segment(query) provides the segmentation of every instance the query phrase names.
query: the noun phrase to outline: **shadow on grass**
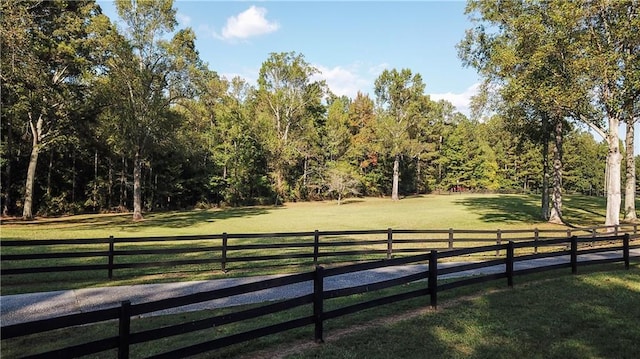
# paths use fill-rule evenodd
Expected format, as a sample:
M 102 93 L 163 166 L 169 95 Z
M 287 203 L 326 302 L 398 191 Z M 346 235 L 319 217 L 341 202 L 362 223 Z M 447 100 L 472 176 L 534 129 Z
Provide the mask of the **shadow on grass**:
M 496 196 L 486 196 L 470 197 L 464 198 L 454 201 L 455 204 L 466 206 L 472 212 L 480 215 L 480 219 L 485 222 L 494 223 L 533 222 L 538 222 L 543 221 L 541 217 L 541 200 L 539 195 L 500 195 Z M 563 198 L 563 218 L 570 223 L 577 225 L 590 226 L 603 222 L 605 217 L 606 199 L 601 197 L 591 197 L 575 195 L 565 195 Z
M 155 227 L 178 228 L 186 227 L 206 222 L 214 222 L 228 219 L 250 217 L 267 214 L 272 211 L 279 209 L 281 207 L 238 207 L 219 210 L 212 210 L 172 212 L 153 214 L 147 214 L 145 221 L 134 223 L 130 222 L 127 226 L 144 227 Z
M 592 225 L 595 223 L 603 223 L 605 219 L 606 207 L 606 198 L 602 197 L 567 196 L 564 196 L 563 213 L 565 218 L 569 221 L 574 222 L 577 224 Z
M 541 220 L 540 213 L 539 197 L 532 195 L 500 195 L 496 196 L 488 196 L 466 197 L 453 201 L 454 204 L 466 206 L 472 212 L 480 215 L 480 219 L 485 222 L 494 223 L 535 222 Z
M 62 225 L 69 229 L 80 229 L 88 227 L 98 227 L 119 226 L 122 228 L 137 228 L 154 227 L 177 228 L 186 227 L 206 222 L 213 222 L 226 219 L 248 217 L 266 214 L 279 208 L 280 207 L 240 207 L 236 208 L 209 210 L 172 211 L 168 212 L 152 212 L 144 213 L 144 220 L 136 222 L 132 221 L 132 213 L 116 214 L 107 214 L 85 215 L 50 218 L 44 218 L 32 221 L 13 220 L 3 221 L 3 224 L 44 226 L 49 225 Z
M 640 327 L 636 324 L 640 315 L 640 288 L 636 285 L 640 279 L 639 269 L 637 265 L 629 271 L 604 272 L 587 275 L 567 276 L 540 282 L 516 283 L 513 290 L 504 290 L 467 297 L 442 309 L 391 325 L 383 325 L 348 336 L 293 356 L 288 358 L 318 358 L 322 357 L 359 358 L 536 358 L 633 358 L 640 352 Z

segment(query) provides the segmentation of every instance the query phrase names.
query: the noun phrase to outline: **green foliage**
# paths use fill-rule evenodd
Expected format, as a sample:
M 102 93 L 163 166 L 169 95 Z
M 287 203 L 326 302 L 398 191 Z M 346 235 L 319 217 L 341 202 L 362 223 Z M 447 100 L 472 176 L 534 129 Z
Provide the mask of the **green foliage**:
M 443 162 L 445 175 L 440 185 L 443 190 L 495 190 L 499 188 L 497 173 L 498 166 L 496 160 L 495 154 L 487 141 L 487 134 L 480 125 L 465 119 L 454 125 L 454 129 L 443 145 L 443 156 L 447 159 Z
M 10 215 L 28 204 L 19 198 L 28 193 L 35 213 L 46 215 L 83 212 L 162 210 L 190 207 L 280 203 L 284 201 L 321 200 L 354 195 L 375 196 L 422 194 L 458 186 L 477 191 L 543 192 L 546 151 L 555 123 L 564 125 L 557 134 L 565 136 L 563 181 L 565 191 L 596 195 L 603 190 L 604 148 L 587 135 L 569 127 L 565 120 L 602 116 L 607 108 L 628 112 L 639 102 L 620 94 L 635 94 L 637 54 L 633 47 L 640 31 L 626 31 L 638 26 L 628 2 L 612 4 L 589 3 L 584 7 L 560 1 L 537 3 L 470 1 L 468 10 L 477 20 L 458 48 L 465 63 L 478 69 L 486 80 L 475 105 L 489 105 L 496 115 L 481 122 L 465 118 L 447 101 L 432 101 L 425 93 L 423 78 L 409 69 L 384 71 L 375 81 L 375 100 L 360 92 L 354 99 L 332 95 L 324 82 L 315 80 L 319 71 L 297 52 L 271 53 L 261 66 L 256 88 L 239 78 L 225 79 L 200 61 L 192 29 L 177 29 L 173 1 L 126 1 L 116 3 L 122 29 L 112 23 L 93 1 L 2 2 L 1 66 L 2 85 L 0 160 L 3 214 Z M 603 96 L 605 74 L 616 96 L 595 106 L 588 100 Z M 607 34 L 615 35 L 626 52 L 619 52 L 607 42 Z M 25 186 L 24 173 L 33 173 L 33 187 Z M 591 44 L 602 44 L 600 53 Z
M 312 76 L 319 71 L 306 62 L 303 55 L 290 52 L 288 53 L 274 53 L 262 64 L 259 74 L 256 98 L 256 107 L 259 130 L 257 134 L 267 155 L 267 164 L 272 182 L 272 187 L 279 199 L 305 199 L 310 166 L 313 166 L 313 159 L 319 156 L 318 147 L 320 118 L 324 111 L 321 102 L 326 86 L 324 82 L 312 81 Z

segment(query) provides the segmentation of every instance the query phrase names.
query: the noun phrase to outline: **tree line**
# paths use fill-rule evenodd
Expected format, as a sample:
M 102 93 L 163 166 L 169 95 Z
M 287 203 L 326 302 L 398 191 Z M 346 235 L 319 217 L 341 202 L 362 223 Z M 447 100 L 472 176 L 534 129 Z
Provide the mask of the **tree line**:
M 494 191 L 538 193 L 543 197 L 543 218 L 561 218 L 561 193 L 571 192 L 620 198 L 621 171 L 625 171 L 627 190 L 635 185 L 637 163 L 633 157 L 633 123 L 638 116 L 637 46 L 639 33 L 622 32 L 638 26 L 633 2 L 608 4 L 603 8 L 567 9 L 563 2 L 528 3 L 512 2 L 470 1 L 467 12 L 479 16 L 459 46 L 460 57 L 485 77 L 483 90 L 475 100 L 477 114 L 483 106 L 491 110 L 469 119 L 446 101 L 435 101 L 425 94 L 425 81 L 410 69 L 385 69 L 374 82 L 374 94 L 359 93 L 353 98 L 334 95 L 302 53 L 271 53 L 261 66 L 256 86 L 238 78 L 223 78 L 200 59 L 191 28 L 178 29 L 172 1 L 115 1 L 121 25 L 116 26 L 92 0 L 78 1 L 14 1 L 2 3 L 2 136 L 1 155 L 3 216 L 20 215 L 27 220 L 39 215 L 133 210 L 133 219 L 141 219 L 144 211 L 225 205 L 277 204 L 282 202 L 345 198 L 349 196 L 388 196 L 397 200 L 403 195 L 448 191 Z M 599 31 L 616 31 L 625 46 L 603 50 Z M 606 64 L 587 62 L 584 44 L 591 41 L 601 46 L 597 53 Z M 627 124 L 626 150 L 619 145 L 617 121 Z M 598 143 L 585 127 L 603 134 L 606 141 Z M 625 204 L 625 213 L 636 212 Z M 539 37 L 526 36 L 535 30 Z

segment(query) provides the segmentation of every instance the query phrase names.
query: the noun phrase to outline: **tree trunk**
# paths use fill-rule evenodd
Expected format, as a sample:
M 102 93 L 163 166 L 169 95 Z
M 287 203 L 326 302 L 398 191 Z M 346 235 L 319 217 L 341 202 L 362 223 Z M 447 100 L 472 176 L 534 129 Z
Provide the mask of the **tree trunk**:
M 543 160 L 543 179 L 542 184 L 541 207 L 541 216 L 543 220 L 549 220 L 550 216 L 550 210 L 549 177 L 549 157 L 548 153 L 549 149 L 548 141 L 545 139 L 543 142 L 542 156 Z
M 108 157 L 108 185 L 107 206 L 107 210 L 111 210 L 112 205 L 112 201 L 113 175 L 113 165 L 112 161 L 110 157 Z
M 30 122 L 29 123 L 32 136 L 32 149 L 29 162 L 25 187 L 25 192 L 23 212 L 23 219 L 28 220 L 33 219 L 33 192 L 36 170 L 39 153 L 41 149 L 42 129 L 44 120 L 42 114 L 40 114 L 35 124 L 33 122 L 31 113 L 29 113 Z
M 123 153 L 121 158 L 122 166 L 122 167 L 120 179 L 120 191 L 119 206 L 121 210 L 125 206 L 124 202 L 126 194 L 126 161 L 125 156 Z
M 399 169 L 400 155 L 396 155 L 394 160 L 393 171 L 393 175 L 392 196 L 392 200 L 399 200 L 398 192 L 399 184 Z
M 133 220 L 138 221 L 143 219 L 142 212 L 142 187 L 141 189 L 142 162 L 139 149 L 138 151 L 137 149 L 134 160 L 133 173 L 133 209 Z
M 45 192 L 47 197 L 50 198 L 52 193 L 51 185 L 51 181 L 53 168 L 53 150 L 49 151 L 49 159 L 47 177 L 47 181 L 46 190 Z
M 7 216 L 12 212 L 13 204 L 12 205 L 11 186 L 12 180 L 11 173 L 12 175 L 11 168 L 13 147 L 11 122 L 7 120 L 7 137 L 6 142 L 7 154 L 7 158 L 5 176 L 5 183 L 1 186 L 4 191 L 4 195 L 2 209 L 2 216 Z
M 30 220 L 33 219 L 33 214 L 32 210 L 33 202 L 33 192 L 37 163 L 40 149 L 40 145 L 38 144 L 36 139 L 34 139 L 31 153 L 28 168 L 26 181 L 25 188 L 25 194 L 23 212 L 22 218 L 26 220 Z
M 636 178 L 634 150 L 634 121 L 631 120 L 626 123 L 626 173 L 625 196 L 625 202 L 624 204 L 625 214 L 624 221 L 634 222 L 637 221 L 637 217 L 635 203 L 636 195 Z
M 620 220 L 621 198 L 621 168 L 622 156 L 620 152 L 618 130 L 620 124 L 619 119 L 613 117 L 609 117 L 609 132 L 607 138 L 609 149 L 607 160 L 607 200 L 605 226 L 612 226 L 619 225 Z
M 77 150 L 73 149 L 72 154 L 72 185 L 71 202 L 75 204 L 76 194 L 76 151 Z
M 550 223 L 561 224 L 563 223 L 562 216 L 562 171 L 563 163 L 562 165 L 563 124 L 561 119 L 557 119 L 554 130 L 553 153 L 553 184 L 551 210 L 549 220 Z
M 93 210 L 94 214 L 97 210 L 97 205 L 98 197 L 97 199 L 98 185 L 98 152 L 96 149 L 94 152 L 94 180 L 92 198 Z

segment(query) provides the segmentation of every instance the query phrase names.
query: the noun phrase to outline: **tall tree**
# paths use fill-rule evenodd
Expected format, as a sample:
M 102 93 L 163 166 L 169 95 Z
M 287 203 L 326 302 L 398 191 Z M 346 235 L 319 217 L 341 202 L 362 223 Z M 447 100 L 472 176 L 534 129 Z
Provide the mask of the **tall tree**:
M 633 121 L 637 104 L 640 100 L 640 2 L 635 0 L 619 1 L 598 0 L 586 3 L 582 9 L 584 29 L 588 39 L 582 44 L 584 56 L 588 60 L 585 67 L 587 78 L 595 89 L 598 106 L 604 120 L 593 120 L 589 117 L 582 117 L 587 124 L 604 138 L 608 144 L 609 152 L 607 159 L 607 177 L 606 181 L 607 203 L 605 225 L 618 225 L 621 206 L 621 170 L 622 154 L 618 132 L 620 125 L 626 120 Z
M 124 37 L 115 35 L 111 39 L 115 54 L 107 63 L 107 96 L 116 111 L 111 111 L 111 116 L 105 118 L 105 124 L 112 128 L 113 141 L 129 156 L 133 158 L 133 220 L 142 220 L 142 168 L 148 148 L 167 134 L 173 133 L 172 129 L 180 117 L 171 115 L 172 105 L 193 91 L 190 75 L 201 66 L 194 43 L 195 36 L 192 30 L 188 28 L 176 32 L 170 40 L 165 40 L 165 35 L 173 31 L 176 24 L 175 13 L 172 0 L 155 1 L 151 0 L 120 0 L 116 2 L 118 14 L 125 24 Z
M 22 1 L 2 2 L 2 61 L 3 91 L 3 107 L 7 106 L 11 114 L 7 120 L 11 123 L 18 121 L 24 122 L 29 129 L 31 149 L 25 183 L 23 210 L 23 218 L 28 219 L 33 217 L 34 182 L 37 174 L 38 157 L 43 150 L 66 134 L 65 128 L 72 126 L 70 116 L 82 103 L 82 99 L 85 93 L 83 75 L 92 68 L 92 32 L 94 21 L 99 15 L 99 9 L 94 1 L 40 1 L 36 2 Z
M 394 70 L 384 70 L 375 81 L 375 92 L 379 109 L 376 126 L 377 138 L 381 147 L 379 152 L 389 154 L 393 160 L 392 200 L 398 200 L 400 161 L 403 154 L 411 155 L 417 152 L 422 145 L 415 137 L 416 129 L 421 121 L 425 119 L 428 107 L 428 98 L 424 94 L 425 86 L 419 74 L 412 74 L 411 70 L 405 69 L 400 71 Z
M 362 186 L 363 194 L 368 196 L 381 195 L 385 192 L 382 189 L 385 178 L 382 166 L 379 165 L 379 154 L 375 145 L 376 139 L 375 127 L 376 121 L 375 102 L 368 96 L 359 91 L 355 98 L 351 101 L 348 111 L 348 119 L 351 137 L 350 144 L 348 151 L 345 155 L 346 159 L 352 167 L 357 168 L 359 176 L 362 182 Z
M 306 62 L 303 55 L 292 52 L 286 53 L 271 53 L 268 59 L 263 63 L 259 72 L 257 97 L 258 115 L 262 126 L 260 132 L 265 148 L 268 152 L 268 166 L 274 189 L 277 195 L 276 203 L 288 197 L 293 184 L 290 177 L 291 171 L 295 164 L 302 160 L 305 168 L 303 175 L 307 175 L 308 141 L 315 130 L 314 107 L 318 107 L 325 91 L 325 86 L 324 82 L 313 80 L 313 76 L 318 73 L 317 69 Z
M 459 44 L 460 54 L 466 64 L 478 68 L 487 82 L 497 86 L 502 100 L 507 106 L 531 108 L 526 113 L 541 117 L 542 132 L 551 134 L 553 179 L 552 202 L 549 222 L 562 223 L 562 173 L 563 137 L 567 130 L 566 118 L 577 117 L 589 110 L 590 88 L 584 85 L 582 71 L 585 61 L 582 45 L 585 36 L 581 30 L 580 4 L 562 1 L 532 2 L 507 1 L 498 3 L 487 0 L 469 1 L 467 12 L 480 17 L 473 20 L 477 27 L 467 31 L 466 38 Z

